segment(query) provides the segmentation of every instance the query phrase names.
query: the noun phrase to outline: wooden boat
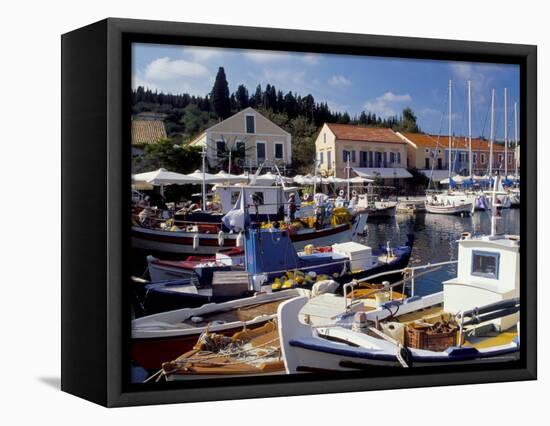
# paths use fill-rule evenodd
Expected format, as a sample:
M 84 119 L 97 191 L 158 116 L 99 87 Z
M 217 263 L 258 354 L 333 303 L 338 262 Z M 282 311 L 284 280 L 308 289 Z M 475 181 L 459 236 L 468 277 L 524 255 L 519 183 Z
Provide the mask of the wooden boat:
M 281 352 L 277 326 L 275 321 L 269 321 L 260 327 L 252 329 L 246 328 L 230 336 L 211 332 L 207 330 L 201 335 L 192 350 L 181 355 L 172 361 L 163 363 L 162 368 L 162 376 L 168 381 L 184 380 L 191 378 L 211 378 L 229 376 L 244 376 L 274 374 L 284 374 L 285 370 Z
M 278 305 L 284 301 L 300 295 L 308 294 L 307 290 L 291 289 L 275 293 L 261 293 L 254 296 L 222 303 L 210 303 L 197 308 L 186 308 L 142 317 L 132 321 L 131 359 L 144 368 L 155 371 L 161 368 L 162 363 L 176 359 L 181 354 L 192 350 L 199 336 L 207 329 L 211 332 L 231 335 L 239 331 L 245 326 L 251 329 L 258 327 L 275 318 Z
M 402 300 L 394 300 L 375 309 L 362 305 L 341 314 L 333 324 L 311 325 L 311 313 L 308 313 L 309 324 L 302 320 L 302 314 L 308 301 L 304 298 L 297 298 L 280 305 L 278 310 L 279 332 L 287 373 L 322 371 L 360 370 L 375 367 L 412 367 L 480 363 L 510 362 L 518 359 L 520 349 L 519 330 L 519 238 L 515 236 L 492 236 L 472 237 L 465 233 L 459 243 L 458 273 L 456 278 L 443 282 L 443 291 L 422 297 L 413 295 Z

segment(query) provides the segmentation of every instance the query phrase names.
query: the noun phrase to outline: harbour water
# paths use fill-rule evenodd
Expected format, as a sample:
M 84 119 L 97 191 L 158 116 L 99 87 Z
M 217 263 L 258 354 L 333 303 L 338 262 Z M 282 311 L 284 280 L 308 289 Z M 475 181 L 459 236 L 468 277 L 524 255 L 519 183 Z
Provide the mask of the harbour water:
M 490 212 L 479 211 L 470 216 L 465 217 L 424 213 L 410 214 L 397 214 L 394 218 L 380 219 L 368 223 L 368 234 L 366 238 L 362 238 L 359 242 L 375 247 L 380 245 L 385 246 L 388 240 L 393 245 L 404 244 L 409 233 L 414 233 L 415 241 L 409 266 L 417 266 L 457 259 L 458 247 L 457 241 L 463 232 L 468 232 L 474 234 L 490 234 L 491 228 L 491 221 Z M 456 276 L 456 265 L 450 265 L 423 275 L 416 280 L 415 294 L 424 295 L 442 290 L 441 282 Z M 497 221 L 497 233 L 519 235 L 520 227 L 520 209 L 504 209 Z

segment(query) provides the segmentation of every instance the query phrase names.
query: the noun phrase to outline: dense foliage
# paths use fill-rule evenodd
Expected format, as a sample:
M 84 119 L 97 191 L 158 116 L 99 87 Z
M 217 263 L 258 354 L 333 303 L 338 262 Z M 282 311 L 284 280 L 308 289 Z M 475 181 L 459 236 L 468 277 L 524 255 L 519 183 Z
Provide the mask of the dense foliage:
M 314 140 L 323 123 L 338 123 L 391 128 L 398 131 L 420 132 L 415 114 L 410 108 L 406 108 L 401 116 L 382 118 L 373 113 L 364 111 L 358 116 L 351 117 L 347 112 L 331 111 L 326 102 L 316 102 L 311 94 L 303 96 L 292 92 L 284 93 L 271 84 L 267 84 L 264 90 L 259 84 L 252 94 L 243 84 L 239 85 L 234 93 L 229 92 L 224 68 L 220 66 L 211 92 L 203 97 L 186 94 L 173 94 L 154 91 L 140 86 L 133 93 L 133 113 L 152 112 L 163 114 L 167 133 L 172 141 L 179 144 L 188 142 L 199 133 L 220 120 L 251 106 L 291 134 L 293 138 L 292 151 L 293 163 L 292 167 L 297 174 L 311 171 L 315 151 Z

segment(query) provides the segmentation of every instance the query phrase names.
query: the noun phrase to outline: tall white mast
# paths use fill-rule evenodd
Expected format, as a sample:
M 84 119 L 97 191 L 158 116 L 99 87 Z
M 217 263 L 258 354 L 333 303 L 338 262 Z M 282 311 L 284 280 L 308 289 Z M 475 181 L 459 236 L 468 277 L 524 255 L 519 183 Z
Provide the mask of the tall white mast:
M 448 124 L 449 134 L 448 138 L 449 148 L 449 157 L 448 174 L 449 180 L 451 179 L 452 169 L 452 133 L 452 80 L 449 80 L 449 91 L 448 98 L 449 96 L 448 115 Z
M 515 178 L 517 181 L 518 173 L 518 161 L 519 157 L 518 152 L 518 128 L 517 117 L 517 102 L 514 102 L 514 128 L 515 150 L 514 156 L 515 170 Z
M 468 126 L 469 148 L 469 172 L 470 178 L 473 178 L 472 161 L 472 136 L 471 103 L 471 82 L 472 81 L 468 80 Z
M 492 174 L 493 152 L 494 132 L 494 109 L 495 93 L 495 89 L 492 89 L 491 106 L 491 113 L 490 134 L 490 142 L 489 163 L 489 175 L 491 178 Z
M 508 130 L 507 107 L 507 88 L 504 88 L 504 141 L 505 145 L 504 158 L 504 164 L 505 162 L 504 169 L 504 173 L 505 179 L 507 179 L 508 173 L 508 157 L 507 159 L 508 153 Z

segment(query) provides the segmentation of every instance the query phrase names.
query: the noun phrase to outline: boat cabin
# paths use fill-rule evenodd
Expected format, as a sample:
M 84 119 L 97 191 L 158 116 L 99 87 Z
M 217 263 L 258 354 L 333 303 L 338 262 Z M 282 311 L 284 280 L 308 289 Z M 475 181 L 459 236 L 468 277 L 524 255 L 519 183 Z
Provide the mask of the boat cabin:
M 217 185 L 215 193 L 219 196 L 223 214 L 231 210 L 239 199 L 239 195 L 243 192 L 247 206 L 249 206 L 251 215 L 255 213 L 253 205 L 253 198 L 258 204 L 258 213 L 261 215 L 272 215 L 273 217 L 286 211 L 285 207 L 291 193 L 295 194 L 296 207 L 300 206 L 300 197 L 296 187 L 284 188 L 280 186 L 251 186 Z
M 472 237 L 466 232 L 458 243 L 459 247 L 458 256 L 458 269 L 456 278 L 443 282 L 444 290 L 444 311 L 454 314 L 493 303 L 519 297 L 520 241 L 519 236 L 490 236 Z M 498 330 L 505 330 L 516 324 L 519 318 L 519 313 L 491 320 Z

